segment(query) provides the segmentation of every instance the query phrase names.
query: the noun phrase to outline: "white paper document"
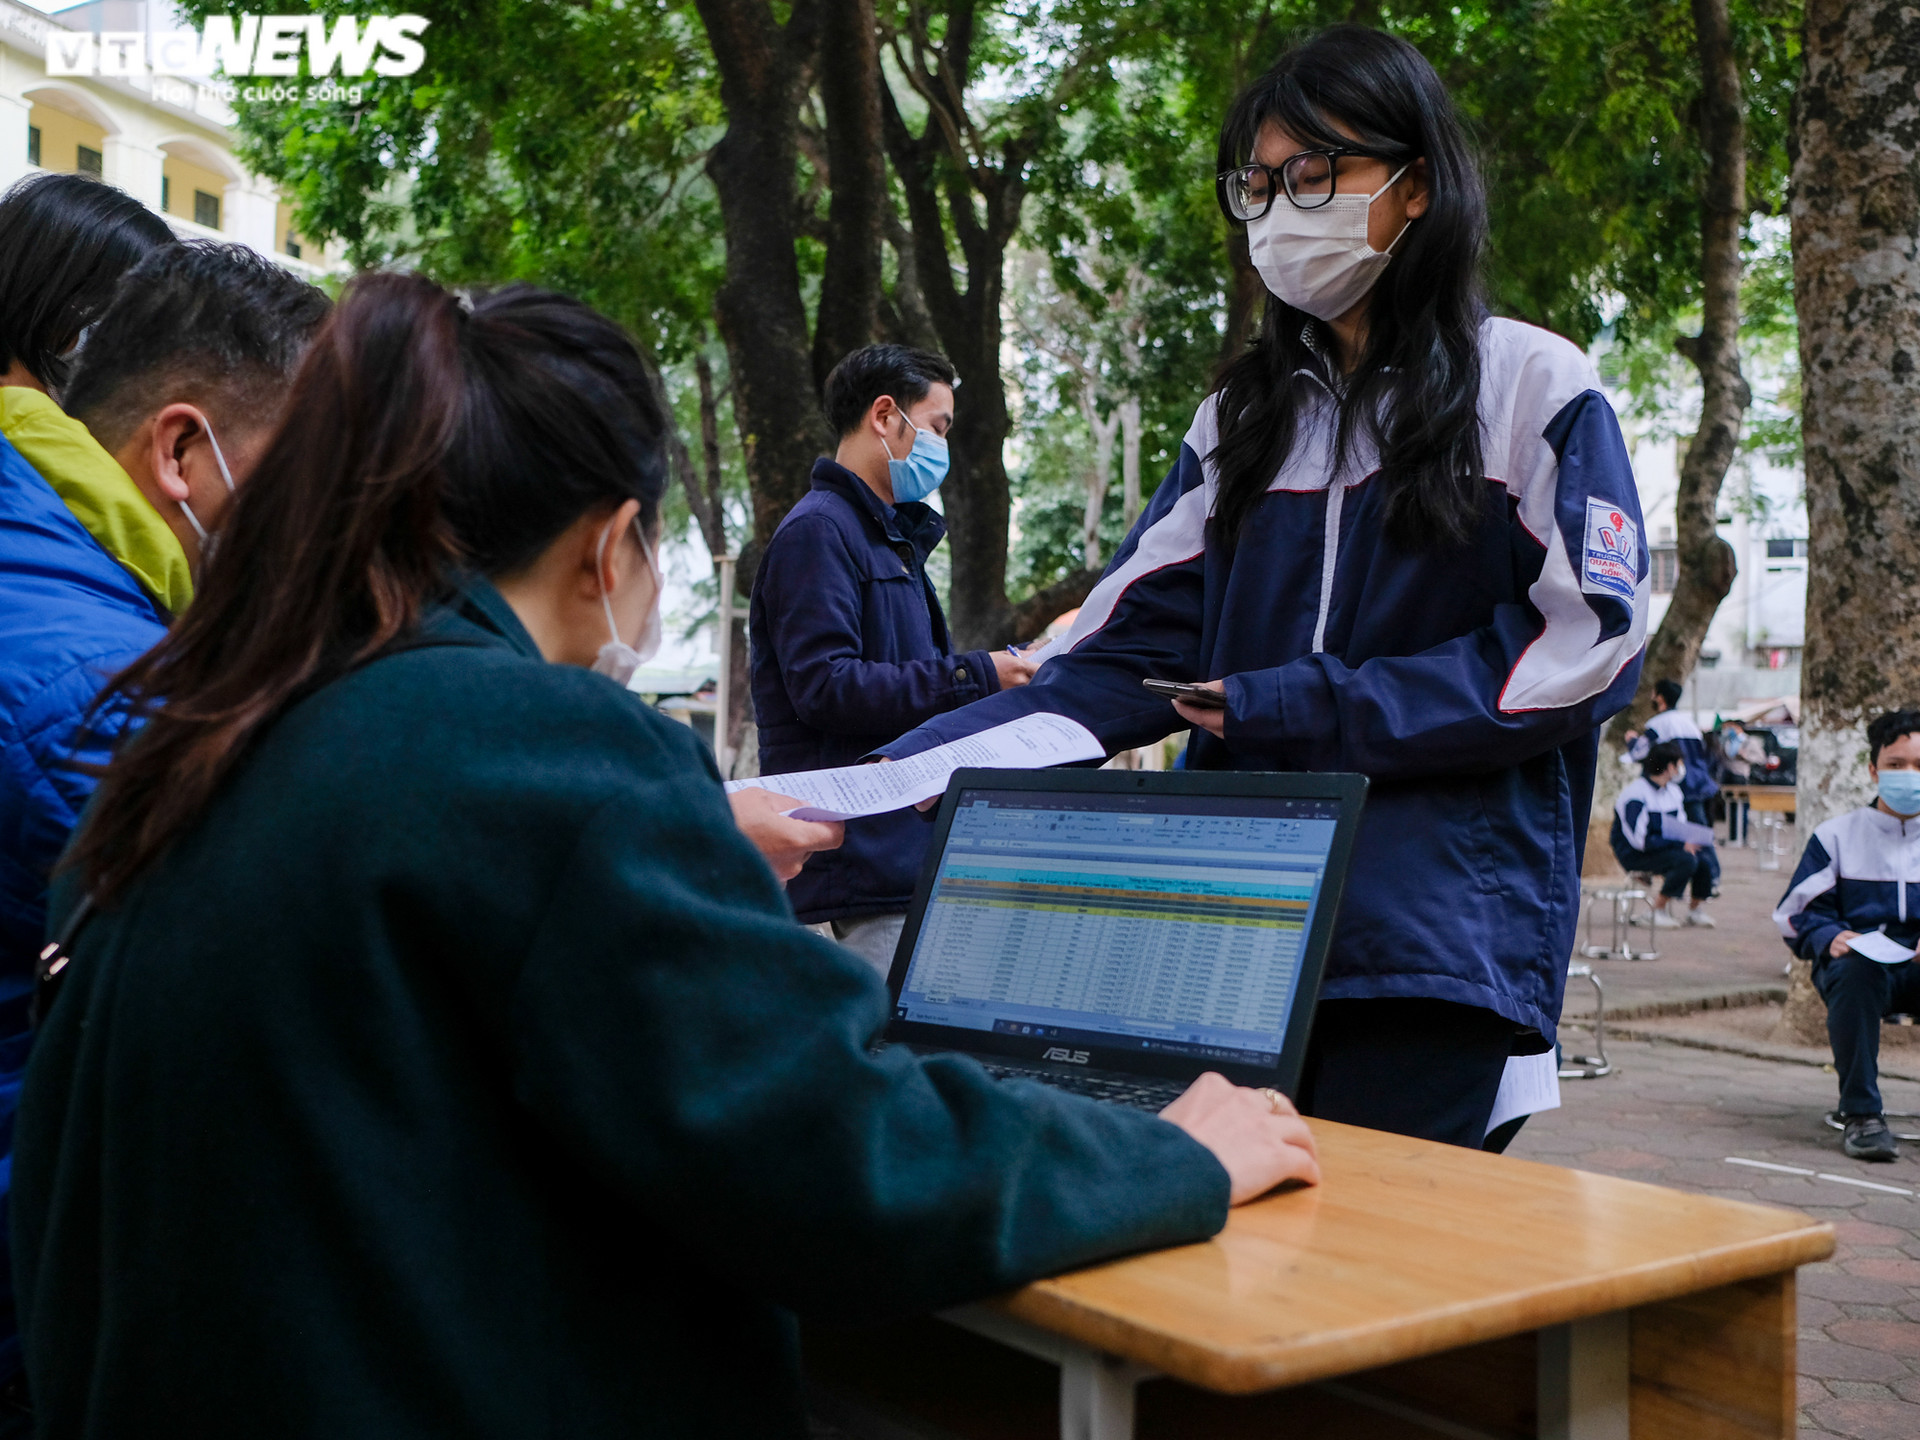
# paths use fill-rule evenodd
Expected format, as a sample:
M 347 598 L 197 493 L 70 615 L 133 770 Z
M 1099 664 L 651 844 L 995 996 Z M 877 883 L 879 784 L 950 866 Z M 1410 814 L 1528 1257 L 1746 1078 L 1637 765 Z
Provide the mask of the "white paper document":
M 1549 1050 L 1537 1055 L 1508 1058 L 1492 1111 L 1487 1122 L 1487 1134 L 1520 1115 L 1529 1115 L 1561 1106 L 1558 1061 L 1555 1051 Z
M 1105 750 L 1086 727 L 1061 715 L 1033 714 L 890 764 L 875 763 L 733 781 L 725 786 L 729 792 L 754 787 L 797 798 L 803 803 L 788 814 L 802 820 L 835 821 L 870 816 L 906 808 L 944 793 L 952 772 L 961 767 L 1031 769 L 1104 758 Z
M 1916 951 L 1900 945 L 1891 939 L 1881 930 L 1856 935 L 1848 944 L 1851 950 L 1881 964 L 1897 964 L 1915 959 Z
M 1662 817 L 1662 839 L 1705 846 L 1714 846 L 1716 842 L 1715 832 L 1711 827 L 1682 820 Z

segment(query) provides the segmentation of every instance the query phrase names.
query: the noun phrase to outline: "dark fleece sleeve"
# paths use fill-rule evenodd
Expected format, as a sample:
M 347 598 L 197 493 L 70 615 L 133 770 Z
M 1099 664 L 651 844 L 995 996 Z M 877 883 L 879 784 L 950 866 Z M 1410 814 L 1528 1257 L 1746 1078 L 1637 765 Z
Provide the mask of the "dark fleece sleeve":
M 792 922 L 769 870 L 734 827 L 725 799 L 693 739 L 665 723 L 645 726 L 645 754 L 583 826 L 510 1000 L 516 1091 L 576 1155 L 629 1196 L 650 1223 L 750 1290 L 806 1312 L 855 1315 L 920 1310 L 960 1302 L 1116 1253 L 1203 1239 L 1223 1227 L 1228 1206 L 1228 1177 L 1210 1153 L 1169 1122 L 1027 1084 L 993 1082 L 971 1059 L 868 1052 L 888 1013 L 888 994 L 864 964 Z

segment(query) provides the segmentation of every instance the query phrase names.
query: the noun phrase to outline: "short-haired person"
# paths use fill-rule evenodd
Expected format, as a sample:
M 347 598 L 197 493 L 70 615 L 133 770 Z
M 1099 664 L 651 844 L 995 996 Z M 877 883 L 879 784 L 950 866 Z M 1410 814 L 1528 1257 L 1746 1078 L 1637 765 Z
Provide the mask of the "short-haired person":
M 1706 741 L 1695 720 L 1677 708 L 1684 692 L 1682 685 L 1671 678 L 1662 678 L 1653 685 L 1653 711 L 1642 733 L 1630 744 L 1628 754 L 1635 760 L 1643 759 L 1652 745 L 1665 744 L 1676 747 L 1686 763 L 1680 789 L 1685 818 L 1696 825 L 1711 826 L 1711 802 L 1719 791 Z M 1716 846 L 1706 846 L 1705 851 L 1713 882 L 1716 886 L 1721 872 Z
M 1710 895 L 1715 871 L 1709 861 L 1711 848 L 1672 834 L 1673 823 L 1687 821 L 1681 783 L 1688 766 L 1678 746 L 1662 743 L 1651 746 L 1641 760 L 1642 775 L 1623 788 L 1616 802 L 1609 841 L 1615 857 L 1628 872 L 1661 876 L 1662 888 L 1652 901 L 1652 912 L 1647 922 L 1656 928 L 1678 928 L 1682 923 L 1712 928 L 1714 919 L 1703 907 Z M 1684 922 L 1674 916 L 1670 902 L 1687 893 L 1691 903 Z
M 1920 1011 L 1920 962 L 1881 963 L 1853 948 L 1863 936 L 1876 932 L 1908 951 L 1920 946 L 1920 710 L 1905 709 L 1881 714 L 1868 725 L 1869 777 L 1878 792 L 1874 803 L 1837 816 L 1816 828 L 1773 918 L 1793 953 L 1812 963 L 1812 981 L 1826 1002 L 1828 1030 L 1838 1075 L 1844 1153 L 1862 1160 L 1891 1161 L 1898 1146 L 1884 1119 L 1876 1069 L 1881 1023 L 1887 1014 Z
M 925 502 L 948 474 L 947 431 L 953 421 L 955 372 L 943 356 L 885 343 L 848 354 L 827 377 L 823 403 L 839 447 L 814 465 L 810 490 L 784 519 L 762 557 L 750 603 L 752 683 L 763 775 L 848 765 L 925 721 L 1029 678 L 1033 663 L 1001 650 L 956 654 L 925 562 L 946 533 L 944 519 Z M 843 846 L 814 858 L 787 886 L 796 915 L 805 923 L 823 924 L 883 974 L 889 967 L 928 842 L 928 827 L 910 811 L 848 822 Z
M 90 902 L 40 1031 L 18 1123 L 14 1220 L 33 1406 L 49 1435 L 244 1437 L 803 1437 L 794 1310 L 878 1316 L 950 1305 L 1107 1255 L 1211 1235 L 1233 1202 L 1316 1172 L 1309 1132 L 1282 1101 L 1205 1076 L 1159 1118 L 988 1076 L 971 1059 L 868 1050 L 890 1013 L 886 989 L 860 959 L 795 923 L 775 875 L 737 830 L 709 751 L 612 680 L 657 626 L 659 506 L 669 478 L 665 427 L 643 359 L 623 331 L 576 301 L 522 286 L 461 300 L 416 275 L 352 281 L 297 377 L 285 423 L 236 499 L 192 608 L 115 686 L 144 719 L 103 779 L 57 894 L 57 934 Z
M 897 758 L 1036 710 L 1068 715 L 1089 727 L 1112 754 L 1192 726 L 1186 764 L 1197 769 L 1360 771 L 1371 779 L 1297 1099 L 1310 1115 L 1480 1148 L 1508 1057 L 1551 1049 L 1578 912 L 1580 859 L 1602 722 L 1630 700 L 1641 665 L 1649 590 L 1636 487 L 1616 418 L 1580 347 L 1534 327 L 1487 315 L 1478 285 L 1487 214 L 1473 152 L 1439 76 L 1411 44 L 1373 29 L 1337 25 L 1289 50 L 1236 99 L 1221 133 L 1218 191 L 1270 293 L 1260 334 L 1200 406 L 1174 467 L 1031 685 L 934 721 L 879 753 Z M 1142 687 L 1143 679 L 1198 682 L 1222 693 L 1223 709 L 1170 705 Z

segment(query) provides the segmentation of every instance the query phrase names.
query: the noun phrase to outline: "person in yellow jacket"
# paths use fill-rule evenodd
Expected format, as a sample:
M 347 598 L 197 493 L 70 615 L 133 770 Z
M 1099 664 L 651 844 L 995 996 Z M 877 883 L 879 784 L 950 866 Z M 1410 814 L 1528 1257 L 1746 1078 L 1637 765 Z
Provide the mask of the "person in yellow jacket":
M 26 1008 L 42 934 L 49 874 L 94 786 L 120 724 L 116 717 L 90 718 L 94 698 L 112 675 L 150 648 L 192 598 L 203 530 L 217 525 L 231 483 L 244 479 L 262 442 L 274 430 L 291 371 L 329 306 L 324 294 L 242 246 L 175 243 L 160 221 L 111 188 L 80 179 L 55 192 L 46 181 L 0 201 L 0 341 L 9 365 L 0 390 L 0 1136 L 8 1135 L 29 1041 Z M 24 306 L 14 288 L 30 281 L 19 255 L 42 248 L 55 200 L 114 212 L 131 205 L 144 219 L 124 216 L 119 249 L 107 246 L 79 268 L 112 294 L 105 306 L 41 294 Z M 20 1371 L 8 1276 L 0 1270 L 0 1384 L 11 1385 Z M 0 1394 L 0 1440 L 27 1433 L 26 1400 L 11 1389 Z M 142 252 L 125 235 L 150 240 L 155 226 L 165 241 Z

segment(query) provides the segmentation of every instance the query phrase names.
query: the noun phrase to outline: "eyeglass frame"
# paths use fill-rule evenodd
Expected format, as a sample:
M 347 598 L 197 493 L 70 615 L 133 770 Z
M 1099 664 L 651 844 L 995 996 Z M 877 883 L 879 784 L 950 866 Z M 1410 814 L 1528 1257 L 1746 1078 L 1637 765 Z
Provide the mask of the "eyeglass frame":
M 1311 211 L 1326 206 L 1338 191 L 1332 188 L 1314 204 L 1302 205 L 1286 182 L 1285 169 L 1306 156 L 1317 155 L 1325 157 L 1337 184 L 1337 159 L 1350 156 L 1377 159 L 1390 164 L 1393 158 L 1372 150 L 1353 147 L 1320 147 L 1298 151 L 1277 166 L 1268 166 L 1255 161 L 1216 173 L 1216 199 L 1225 216 L 1234 223 L 1247 224 L 1262 218 L 1271 210 L 1275 196 L 1283 192 L 1296 209 Z M 1227 198 L 1226 187 L 1231 177 L 1252 170 L 1261 170 L 1267 174 L 1270 188 L 1266 203 L 1257 213 L 1244 217 L 1235 214 Z

